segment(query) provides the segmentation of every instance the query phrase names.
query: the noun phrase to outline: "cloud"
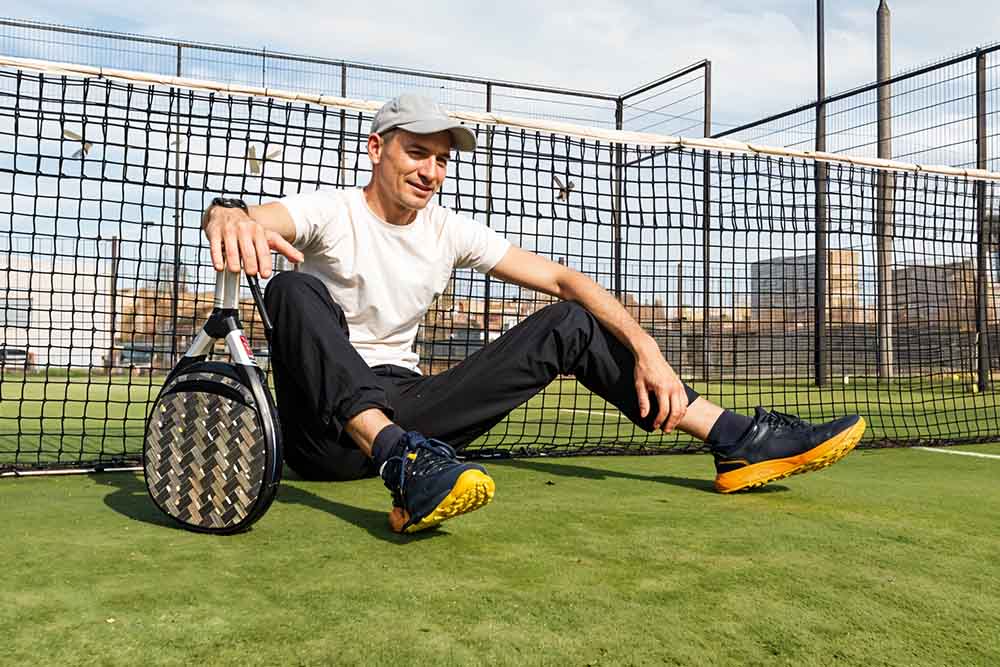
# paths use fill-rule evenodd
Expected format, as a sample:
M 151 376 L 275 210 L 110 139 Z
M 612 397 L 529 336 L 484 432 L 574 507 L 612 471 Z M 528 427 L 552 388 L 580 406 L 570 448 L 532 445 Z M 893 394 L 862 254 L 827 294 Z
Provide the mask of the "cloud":
M 283 4 L 229 0 L 206 3 L 199 0 L 176 0 L 170 3 L 132 3 L 124 19 L 121 0 L 62 0 L 58 3 L 14 0 L 5 7 L 9 15 L 222 44 L 232 44 L 320 56 L 614 93 L 619 93 L 704 57 L 713 60 L 714 91 L 713 108 L 719 125 L 745 122 L 815 98 L 815 21 L 813 4 L 784 0 L 766 0 L 750 5 L 728 0 L 693 0 L 681 3 L 580 0 L 537 3 L 531 1 L 418 3 L 383 0 L 375 12 L 370 4 L 305 0 Z M 893 8 L 895 70 L 922 64 L 994 39 L 1000 32 L 1000 16 L 986 1 L 953 0 L 945 13 L 933 0 L 910 0 Z M 847 0 L 826 5 L 828 93 L 867 83 L 874 78 L 875 3 Z M 374 76 L 358 83 L 384 98 L 407 84 L 405 77 Z

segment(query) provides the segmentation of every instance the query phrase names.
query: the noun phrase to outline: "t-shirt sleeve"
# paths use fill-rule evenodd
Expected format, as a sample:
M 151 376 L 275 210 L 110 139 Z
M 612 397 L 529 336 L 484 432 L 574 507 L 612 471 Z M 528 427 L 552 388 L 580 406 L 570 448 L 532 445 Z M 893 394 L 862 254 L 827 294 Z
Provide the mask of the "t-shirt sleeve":
M 279 200 L 286 208 L 295 226 L 295 238 L 291 245 L 304 252 L 316 251 L 327 227 L 339 211 L 338 201 L 330 192 L 320 191 L 291 195 L 284 197 Z
M 456 252 L 455 268 L 472 268 L 482 273 L 489 273 L 503 257 L 511 246 L 510 242 L 494 230 L 475 220 L 456 214 L 452 214 L 449 221 L 449 229 Z

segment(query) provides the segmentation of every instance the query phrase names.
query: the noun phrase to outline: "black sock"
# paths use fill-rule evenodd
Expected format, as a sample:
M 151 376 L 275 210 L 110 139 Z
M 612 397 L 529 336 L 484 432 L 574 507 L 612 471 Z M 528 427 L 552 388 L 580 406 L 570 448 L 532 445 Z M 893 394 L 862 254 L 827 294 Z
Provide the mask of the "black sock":
M 727 444 L 735 442 L 742 438 L 750 428 L 753 422 L 753 418 L 728 410 L 724 410 L 711 429 L 706 440 L 707 444 L 714 447 L 720 444 Z
M 397 445 L 406 432 L 399 426 L 395 424 L 389 424 L 379 432 L 374 441 L 372 449 L 372 457 L 376 470 L 380 470 L 382 465 L 393 455 Z

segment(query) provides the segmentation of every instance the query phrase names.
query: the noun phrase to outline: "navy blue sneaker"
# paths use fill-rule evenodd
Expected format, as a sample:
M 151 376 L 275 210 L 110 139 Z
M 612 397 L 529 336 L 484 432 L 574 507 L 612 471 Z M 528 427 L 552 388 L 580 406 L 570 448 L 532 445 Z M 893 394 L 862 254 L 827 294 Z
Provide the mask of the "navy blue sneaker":
M 718 445 L 713 451 L 717 473 L 715 487 L 719 493 L 728 493 L 758 487 L 789 476 L 817 470 L 829 466 L 846 456 L 856 445 L 864 433 L 866 426 L 864 419 L 856 415 L 848 416 L 823 424 L 813 425 L 794 416 L 765 410 L 757 406 L 752 426 L 742 438 L 734 443 Z
M 495 484 L 481 465 L 458 462 L 454 449 L 441 441 L 429 439 L 412 430 L 402 438 L 397 455 L 390 457 L 382 466 L 379 472 L 384 484 L 392 494 L 394 507 L 388 518 L 392 531 L 411 533 L 431 528 L 448 519 L 479 509 L 491 501 L 495 492 Z

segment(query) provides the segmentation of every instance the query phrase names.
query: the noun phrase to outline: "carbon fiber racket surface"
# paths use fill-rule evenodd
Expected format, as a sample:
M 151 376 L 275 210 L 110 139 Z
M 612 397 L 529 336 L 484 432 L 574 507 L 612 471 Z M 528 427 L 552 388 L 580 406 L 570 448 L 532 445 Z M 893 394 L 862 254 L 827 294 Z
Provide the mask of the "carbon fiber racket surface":
M 276 452 L 263 426 L 260 411 L 252 391 L 240 381 L 223 371 L 224 364 L 207 363 L 204 370 L 195 366 L 170 379 L 159 395 L 148 420 L 144 451 L 144 470 L 150 495 L 160 509 L 186 527 L 207 532 L 235 532 L 246 528 L 270 506 L 277 484 L 273 483 Z

